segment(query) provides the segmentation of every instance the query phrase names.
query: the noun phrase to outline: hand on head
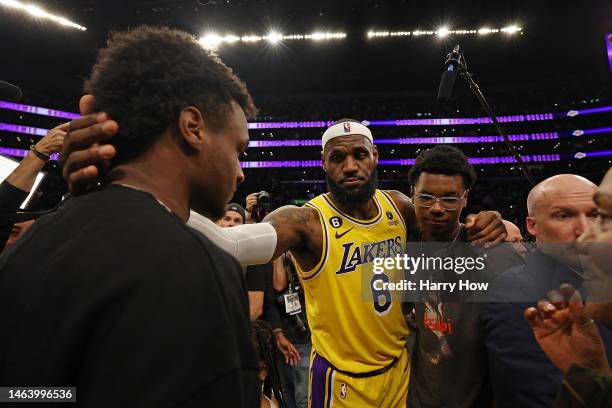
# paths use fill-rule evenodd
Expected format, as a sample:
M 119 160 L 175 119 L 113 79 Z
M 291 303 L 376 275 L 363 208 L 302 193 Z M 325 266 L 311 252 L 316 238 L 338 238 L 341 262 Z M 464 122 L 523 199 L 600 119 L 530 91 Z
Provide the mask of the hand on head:
M 110 144 L 106 144 L 119 130 L 118 123 L 112 120 L 103 112 L 94 113 L 95 107 L 95 101 L 92 95 L 86 95 L 81 98 L 79 106 L 82 117 L 72 120 L 69 125 L 68 132 L 65 137 L 60 157 L 60 164 L 63 169 L 63 176 L 69 186 L 71 193 L 78 195 L 92 190 L 96 185 L 98 177 L 109 167 L 110 161 L 116 154 L 115 148 Z

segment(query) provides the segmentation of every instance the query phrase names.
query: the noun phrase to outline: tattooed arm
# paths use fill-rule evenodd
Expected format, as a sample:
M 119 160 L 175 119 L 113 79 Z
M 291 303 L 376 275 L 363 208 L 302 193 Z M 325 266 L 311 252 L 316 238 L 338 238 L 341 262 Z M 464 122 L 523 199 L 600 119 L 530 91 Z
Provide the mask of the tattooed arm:
M 277 257 L 290 249 L 296 258 L 300 258 L 300 254 L 312 250 L 320 252 L 322 237 L 320 222 L 316 210 L 308 207 L 283 206 L 268 214 L 263 221 L 269 223 L 275 228 L 277 235 L 277 243 L 273 258 Z M 305 265 L 301 261 L 300 265 Z

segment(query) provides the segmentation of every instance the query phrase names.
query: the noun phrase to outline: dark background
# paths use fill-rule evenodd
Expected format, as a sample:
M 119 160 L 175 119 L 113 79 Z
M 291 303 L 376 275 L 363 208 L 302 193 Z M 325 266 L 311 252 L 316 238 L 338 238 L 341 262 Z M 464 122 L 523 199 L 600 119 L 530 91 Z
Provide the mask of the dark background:
M 126 28 L 144 24 L 162 24 L 180 28 L 199 36 L 208 31 L 263 34 L 273 28 L 285 33 L 308 33 L 316 30 L 343 31 L 349 36 L 344 40 L 320 42 L 290 40 L 275 48 L 265 43 L 223 45 L 219 51 L 220 57 L 246 81 L 254 95 L 287 94 L 430 91 L 436 89 L 444 56 L 457 40 L 461 42 L 480 83 L 485 88 L 580 76 L 609 78 L 604 43 L 604 33 L 611 30 L 612 2 L 526 1 L 368 1 L 214 0 L 139 1 L 109 0 L 102 1 L 42 0 L 35 2 L 50 12 L 64 16 L 88 28 L 85 32 L 62 27 L 47 21 L 38 21 L 22 13 L 0 6 L 1 52 L 0 78 L 21 85 L 26 93 L 30 90 L 58 96 L 77 96 L 95 58 L 96 50 L 104 44 L 109 30 Z M 433 30 L 443 25 L 456 28 L 502 27 L 512 23 L 524 27 L 524 34 L 511 37 L 503 35 L 469 36 L 441 39 L 431 37 L 367 40 L 367 30 Z
M 361 119 L 386 119 L 483 116 L 483 111 L 462 81 L 457 82 L 452 103 L 442 106 L 435 99 L 446 53 L 460 41 L 476 79 L 499 114 L 539 113 L 611 105 L 612 75 L 608 70 L 604 34 L 612 31 L 612 1 L 573 2 L 531 1 L 324 1 L 251 0 L 102 1 L 40 0 L 35 4 L 87 27 L 87 32 L 66 28 L 0 6 L 0 80 L 18 84 L 24 92 L 23 103 L 77 112 L 83 81 L 95 59 L 97 49 L 104 45 L 109 31 L 147 24 L 170 25 L 200 36 L 208 32 L 264 35 L 272 28 L 285 34 L 304 34 L 316 31 L 347 32 L 347 39 L 317 42 L 307 41 L 286 41 L 275 47 L 265 42 L 250 44 L 222 44 L 217 53 L 246 82 L 260 110 L 258 121 L 283 120 L 335 120 L 346 116 Z M 475 166 L 481 180 L 470 196 L 471 210 L 498 208 L 506 218 L 524 226 L 524 200 L 530 188 L 517 167 L 509 165 Z M 247 179 L 234 198 L 239 202 L 249 193 L 266 189 L 272 193 L 274 206 L 312 197 L 326 189 L 321 168 L 289 169 L 245 169 Z M 520 151 L 526 154 L 559 153 L 571 158 L 575 152 L 612 149 L 611 133 L 591 137 L 519 143 Z M 368 30 L 434 30 L 445 25 L 453 29 L 499 28 L 512 24 L 523 27 L 523 34 L 503 35 L 367 39 Z M 549 132 L 612 126 L 612 113 L 549 121 L 506 124 L 507 133 Z M 494 127 L 489 125 L 448 127 L 373 127 L 375 138 L 439 136 L 495 135 Z M 579 173 L 598 183 L 610 165 L 612 156 L 595 159 L 540 163 L 530 166 L 537 180 L 563 172 Z M 244 160 L 318 160 L 320 148 L 250 148 Z M 50 173 L 33 207 L 48 207 L 65 189 L 54 163 L 44 169 Z M 250 131 L 251 140 L 308 139 L 319 138 L 324 129 Z M 407 167 L 388 166 L 379 168 L 380 186 L 408 192 Z M 0 122 L 50 128 L 60 122 L 53 118 L 0 110 Z M 510 155 L 503 143 L 458 145 L 469 157 Z M 382 158 L 411 158 L 430 145 L 379 146 Z M 26 148 L 38 138 L 0 131 L 0 146 Z

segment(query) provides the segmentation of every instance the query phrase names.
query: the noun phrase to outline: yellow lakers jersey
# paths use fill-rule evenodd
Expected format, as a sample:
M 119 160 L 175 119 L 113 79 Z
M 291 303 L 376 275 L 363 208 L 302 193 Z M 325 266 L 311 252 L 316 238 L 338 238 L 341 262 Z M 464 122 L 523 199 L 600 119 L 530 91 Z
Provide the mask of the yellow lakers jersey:
M 389 292 L 380 290 L 380 285 L 373 285 L 374 278 L 372 265 L 375 258 L 393 257 L 403 254 L 407 236 L 405 224 L 390 196 L 381 190 L 376 190 L 374 198 L 378 211 L 376 216 L 369 220 L 359 220 L 341 212 L 333 203 L 328 194 L 321 195 L 304 204 L 318 211 L 323 232 L 322 255 L 317 265 L 307 272 L 298 267 L 304 289 L 308 321 L 311 329 L 313 349 L 338 369 L 354 373 L 365 373 L 386 367 L 401 355 L 409 332 L 402 310 L 400 301 L 394 299 Z

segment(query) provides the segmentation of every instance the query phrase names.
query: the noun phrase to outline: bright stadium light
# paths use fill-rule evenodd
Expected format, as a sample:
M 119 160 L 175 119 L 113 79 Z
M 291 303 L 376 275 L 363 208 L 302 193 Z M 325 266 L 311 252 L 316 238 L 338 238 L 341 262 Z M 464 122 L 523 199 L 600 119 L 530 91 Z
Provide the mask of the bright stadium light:
M 478 30 L 478 34 L 483 35 L 491 34 L 494 33 L 499 32 L 499 30 L 487 28 L 488 27 L 483 27 Z
M 448 36 L 449 32 L 449 28 L 447 27 L 442 27 L 437 31 L 437 35 L 442 38 Z
M 209 49 L 216 49 L 223 43 L 235 43 L 242 40 L 243 41 L 248 42 L 248 39 L 242 38 L 238 36 L 232 34 L 228 34 L 224 36 L 221 36 L 215 33 L 209 33 L 198 39 L 204 48 Z M 257 39 L 252 39 L 255 41 L 261 40 L 261 37 L 257 37 Z
M 283 40 L 283 36 L 281 33 L 274 31 L 272 31 L 268 33 L 268 34 L 265 38 L 272 44 L 276 44 L 281 41 Z
M 431 36 L 437 36 L 441 38 L 452 36 L 477 35 L 483 35 L 504 33 L 511 34 L 518 32 L 522 32 L 523 28 L 515 25 L 500 29 L 485 27 L 478 29 L 462 29 L 452 30 L 445 26 L 435 31 L 422 30 L 418 29 L 413 31 L 375 31 L 371 30 L 366 33 L 368 39 L 390 37 L 405 37 L 410 36 L 414 37 Z
M 241 38 L 237 36 L 233 35 L 227 35 L 223 38 L 223 42 L 230 43 L 234 43 L 240 40 Z
M 346 38 L 346 33 L 341 33 L 321 32 L 314 32 L 314 33 L 303 36 L 307 39 L 311 39 L 315 41 L 328 40 L 337 39 L 341 39 Z
M 262 41 L 264 38 L 260 36 L 254 35 L 247 35 L 240 37 L 240 39 L 241 42 L 252 43 Z
M 209 49 L 213 49 L 217 48 L 222 42 L 224 40 L 218 34 L 210 33 L 209 33 L 200 38 L 200 42 L 203 47 Z
M 41 8 L 35 5 L 27 5 L 15 0 L 0 0 L 0 4 L 11 8 L 20 10 L 34 17 L 42 19 L 50 20 L 54 22 L 63 26 L 69 27 L 85 31 L 87 28 L 69 20 L 64 17 L 58 16 L 47 12 Z
M 521 31 L 521 27 L 519 27 L 515 25 L 511 25 L 501 29 L 501 31 L 511 35 L 517 32 Z

